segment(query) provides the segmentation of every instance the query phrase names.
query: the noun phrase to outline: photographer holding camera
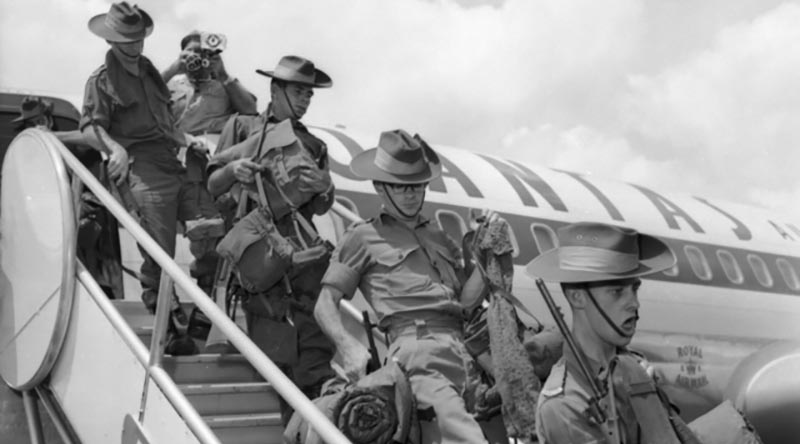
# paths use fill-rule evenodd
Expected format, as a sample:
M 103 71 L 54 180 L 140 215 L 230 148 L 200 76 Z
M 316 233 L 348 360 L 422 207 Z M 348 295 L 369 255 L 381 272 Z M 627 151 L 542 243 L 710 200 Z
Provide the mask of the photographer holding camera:
M 257 114 L 256 99 L 238 80 L 227 73 L 220 54 L 225 48 L 227 42 L 224 35 L 196 31 L 192 31 L 181 40 L 181 52 L 178 59 L 161 75 L 171 91 L 172 109 L 180 130 L 191 135 L 199 135 L 205 133 L 220 133 L 228 118 L 234 113 Z
M 218 257 L 214 249 L 217 240 L 224 232 L 224 224 L 215 207 L 214 200 L 206 189 L 207 176 L 205 172 L 210 152 L 216 145 L 218 136 L 229 117 L 235 114 L 253 114 L 257 112 L 255 96 L 242 86 L 238 80 L 227 73 L 221 55 L 227 44 L 225 35 L 194 31 L 181 39 L 181 52 L 178 58 L 162 75 L 171 94 L 172 112 L 176 120 L 177 129 L 185 134 L 187 145 L 185 160 L 188 181 L 192 188 L 190 199 L 195 199 L 195 205 L 203 210 L 197 219 L 186 221 L 185 233 L 190 241 L 190 249 L 195 258 L 190 267 L 191 275 L 198 280 L 198 285 L 207 292 L 211 291 Z

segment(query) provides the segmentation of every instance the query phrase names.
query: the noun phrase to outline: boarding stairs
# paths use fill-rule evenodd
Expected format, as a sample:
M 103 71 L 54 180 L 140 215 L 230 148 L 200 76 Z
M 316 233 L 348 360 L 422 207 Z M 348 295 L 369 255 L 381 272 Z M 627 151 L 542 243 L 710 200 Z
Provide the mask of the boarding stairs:
M 39 398 L 63 443 L 205 443 L 213 444 L 282 443 L 283 428 L 280 416 L 280 395 L 330 443 L 345 444 L 350 442 L 298 389 L 245 334 L 144 231 L 124 209 L 52 134 L 34 128 L 22 132 L 10 145 L 3 168 L 0 226 L 2 233 L 0 273 L 0 374 L 7 385 L 24 393 L 31 443 L 44 443 L 35 400 Z M 158 262 L 163 269 L 157 314 L 150 314 L 139 300 L 110 300 L 75 255 L 77 192 L 83 185 L 90 189 L 138 243 Z M 234 353 L 174 356 L 164 355 L 172 284 L 188 299 L 188 308 L 199 308 L 238 351 Z M 348 329 L 359 330 L 356 310 L 351 306 L 346 306 Z

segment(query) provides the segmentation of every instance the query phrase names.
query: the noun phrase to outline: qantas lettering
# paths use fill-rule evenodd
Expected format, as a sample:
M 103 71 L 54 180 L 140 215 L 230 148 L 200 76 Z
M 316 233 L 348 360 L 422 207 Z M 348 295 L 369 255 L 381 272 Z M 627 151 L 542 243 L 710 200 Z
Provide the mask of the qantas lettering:
M 746 241 L 752 239 L 752 235 L 749 229 L 737 219 L 728 213 L 717 207 L 713 205 L 706 200 L 699 197 L 695 197 L 695 199 L 715 210 L 723 215 L 732 221 L 736 225 L 733 229 L 734 234 L 736 235 L 738 239 Z
M 732 248 L 697 242 L 690 242 L 674 238 L 660 237 L 675 253 L 678 260 L 676 272 L 664 272 L 649 276 L 647 279 L 670 282 L 745 290 L 767 293 L 800 295 L 800 282 L 798 278 L 800 267 L 800 257 L 784 256 L 739 248 Z M 526 247 L 518 251 L 514 258 L 515 265 L 523 266 L 540 254 L 537 245 L 555 243 L 554 237 L 548 242 L 537 242 L 534 236 L 544 235 L 540 233 L 534 234 L 533 226 L 548 227 L 551 233 L 568 222 L 544 219 L 507 213 L 501 215 L 508 221 L 517 243 Z M 469 219 L 468 209 L 460 206 L 429 201 L 425 203 L 424 216 L 438 222 L 437 214 L 454 214 L 461 218 L 464 227 Z M 349 201 L 347 206 L 370 210 L 369 217 L 380 205 L 379 198 L 373 194 L 350 191 L 341 191 L 339 196 Z M 456 240 L 464 236 L 465 232 L 447 232 Z M 769 276 L 768 280 L 760 279 L 764 276 Z M 760 260 L 751 260 L 756 256 Z
M 554 211 L 565 212 L 569 211 L 565 203 L 552 186 L 533 170 L 517 162 L 501 160 L 487 155 L 477 154 L 478 157 L 487 163 L 503 177 L 524 206 L 538 208 L 540 204 L 534 196 L 534 192 L 544 200 Z M 689 229 L 696 233 L 705 233 L 704 227 L 683 208 L 671 200 L 648 188 L 638 185 L 629 185 L 639 191 L 662 217 L 667 227 L 674 230 Z M 446 156 L 440 153 L 443 169 L 441 177 L 430 183 L 430 190 L 434 192 L 448 193 L 448 186 L 460 186 L 464 193 L 471 198 L 485 199 L 486 195 L 476 184 L 475 176 L 469 174 Z M 596 185 L 578 173 L 559 170 L 553 170 L 570 177 L 582 185 L 603 208 L 612 220 L 623 222 L 627 220 L 619 209 Z M 749 241 L 753 239 L 753 233 L 742 221 L 730 213 L 700 197 L 693 198 L 720 215 L 733 225 L 731 229 L 736 238 L 742 241 Z M 343 132 L 327 128 L 315 128 L 331 135 L 341 144 L 351 159 L 365 149 Z M 345 159 L 330 157 L 330 166 L 333 173 L 350 180 L 358 179 L 350 170 Z M 772 221 L 768 221 L 781 237 L 788 241 L 795 241 L 796 237 L 800 238 L 800 229 L 790 224 L 780 225 Z
M 442 155 L 439 155 L 443 168 L 442 175 L 438 178 L 431 182 L 429 186 L 431 191 L 447 193 L 447 189 L 444 182 L 444 178 L 452 178 L 456 180 L 470 197 L 483 198 L 483 195 L 474 183 L 465 173 L 446 157 Z
M 526 167 L 515 162 L 510 162 L 513 166 L 507 164 L 497 159 L 487 156 L 479 155 L 501 173 L 506 180 L 513 188 L 525 206 L 539 207 L 533 197 L 523 184 L 523 181 L 545 198 L 554 210 L 565 212 L 568 210 L 560 198 L 551 187 L 532 171 Z
M 623 221 L 625 220 L 614 204 L 593 184 L 585 179 L 582 174 L 561 170 L 556 170 L 575 179 L 590 191 L 604 207 L 612 219 L 618 221 Z

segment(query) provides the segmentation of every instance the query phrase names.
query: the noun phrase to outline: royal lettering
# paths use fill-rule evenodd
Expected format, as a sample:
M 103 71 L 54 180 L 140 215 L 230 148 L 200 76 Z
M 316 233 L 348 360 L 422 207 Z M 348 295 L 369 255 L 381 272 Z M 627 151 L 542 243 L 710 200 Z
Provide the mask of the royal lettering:
M 669 228 L 679 230 L 680 228 L 677 219 L 679 217 L 689 224 L 694 231 L 698 233 L 704 233 L 704 231 L 698 223 L 687 213 L 674 203 L 657 193 L 647 188 L 641 186 L 630 184 L 635 188 L 641 191 L 652 203 L 663 217 Z
M 703 359 L 703 353 L 702 348 L 695 345 L 686 345 L 682 346 L 678 346 L 676 349 L 678 358 L 694 358 Z

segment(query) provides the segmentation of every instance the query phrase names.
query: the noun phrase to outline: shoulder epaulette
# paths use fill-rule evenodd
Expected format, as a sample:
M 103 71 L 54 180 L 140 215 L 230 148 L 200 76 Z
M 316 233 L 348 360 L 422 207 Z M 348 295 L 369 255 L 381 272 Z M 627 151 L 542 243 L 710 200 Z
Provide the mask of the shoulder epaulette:
M 107 69 L 106 65 L 104 64 L 103 64 L 97 68 L 90 76 L 89 78 L 97 77 L 103 74 Z
M 542 389 L 540 394 L 548 398 L 554 397 L 564 393 L 566 383 L 567 375 L 566 369 L 562 362 L 558 362 L 552 369 Z

